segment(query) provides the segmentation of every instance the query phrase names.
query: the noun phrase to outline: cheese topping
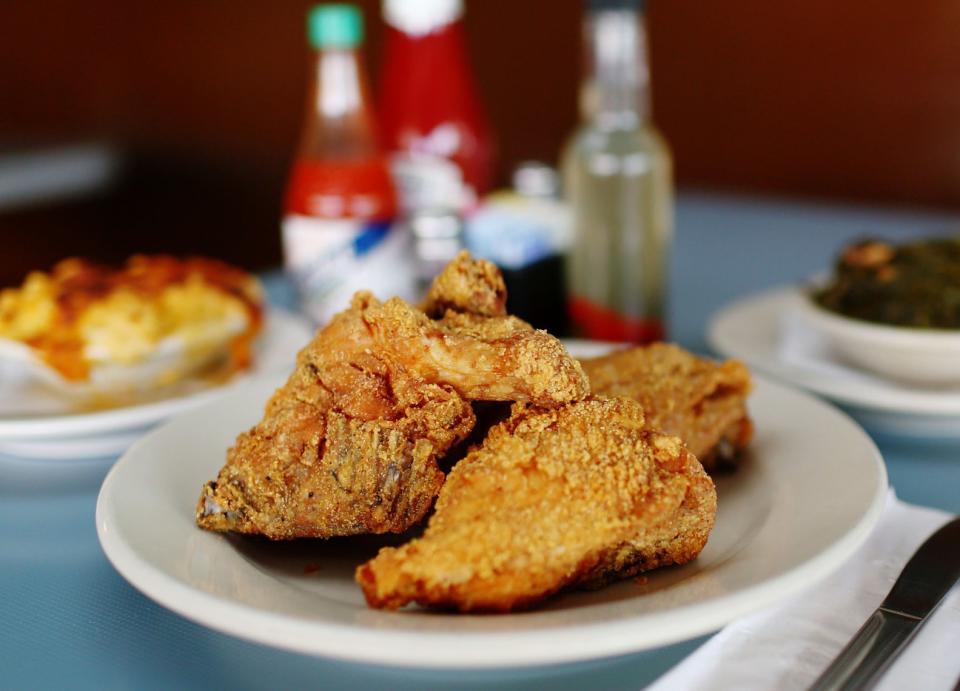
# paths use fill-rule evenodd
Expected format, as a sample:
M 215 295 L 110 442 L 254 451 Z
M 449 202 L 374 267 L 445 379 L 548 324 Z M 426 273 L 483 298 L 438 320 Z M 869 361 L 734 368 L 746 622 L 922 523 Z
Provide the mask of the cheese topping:
M 227 342 L 233 370 L 248 366 L 250 358 L 250 344 L 259 329 L 262 317 L 262 291 L 254 276 L 216 260 L 197 258 L 181 260 L 169 256 L 133 256 L 122 269 L 115 270 L 72 258 L 58 263 L 50 273 L 32 272 L 20 287 L 0 291 L 0 337 L 24 342 L 67 379 L 85 380 L 96 363 L 133 364 L 149 358 L 166 339 L 175 338 L 187 349 L 203 350 Z

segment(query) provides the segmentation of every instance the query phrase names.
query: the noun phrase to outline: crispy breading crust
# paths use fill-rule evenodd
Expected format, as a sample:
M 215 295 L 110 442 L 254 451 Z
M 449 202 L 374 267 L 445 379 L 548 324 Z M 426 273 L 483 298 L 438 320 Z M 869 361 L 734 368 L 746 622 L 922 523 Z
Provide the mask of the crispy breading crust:
M 465 249 L 455 257 L 433 281 L 422 310 L 429 316 L 440 319 L 447 311 L 468 313 L 483 316 L 505 316 L 507 295 L 504 279 L 499 269 L 487 260 L 473 260 Z
M 717 497 L 711 480 L 678 439 L 649 429 L 639 405 L 630 399 L 592 397 L 546 412 L 519 403 L 508 420 L 493 428 L 482 445 L 471 452 L 450 472 L 424 535 L 398 548 L 385 548 L 355 574 L 370 607 L 397 608 L 409 602 L 460 609 L 502 611 L 526 607 L 564 588 L 579 584 L 591 585 L 665 564 L 682 564 L 694 558 L 703 547 L 714 522 Z
M 598 395 L 627 396 L 640 402 L 651 425 L 682 439 L 708 470 L 735 460 L 737 453 L 747 445 L 752 437 L 753 427 L 747 412 L 746 399 L 751 389 L 750 371 L 738 361 L 730 360 L 719 364 L 696 356 L 674 344 L 656 343 L 580 361 L 589 378 L 593 393 Z
M 402 532 L 423 519 L 445 479 L 436 462 L 443 452 L 468 435 L 476 421 L 470 404 L 444 386 L 423 385 L 419 398 L 406 401 L 407 410 L 396 419 L 363 420 L 334 409 L 332 393 L 320 381 L 310 377 L 310 365 L 298 369 L 291 381 L 271 398 L 262 422 L 238 438 L 216 480 L 206 483 L 197 506 L 197 525 L 209 530 L 259 534 L 275 539 L 395 532 Z

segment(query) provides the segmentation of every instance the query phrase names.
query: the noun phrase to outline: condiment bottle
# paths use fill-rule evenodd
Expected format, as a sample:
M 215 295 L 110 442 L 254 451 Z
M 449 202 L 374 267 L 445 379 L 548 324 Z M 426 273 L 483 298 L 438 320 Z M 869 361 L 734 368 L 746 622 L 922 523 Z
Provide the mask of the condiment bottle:
M 587 74 L 580 91 L 581 124 L 569 140 L 562 157 L 565 192 L 574 213 L 574 236 L 568 264 L 569 311 L 574 332 L 583 337 L 619 341 L 647 342 L 663 338 L 668 256 L 672 235 L 672 163 L 666 143 L 650 123 L 649 85 L 642 3 L 637 0 L 590 0 L 585 26 Z
M 391 165 L 398 188 L 402 210 L 406 214 L 438 210 L 464 213 L 491 187 L 493 173 L 493 140 L 487 117 L 471 73 L 464 36 L 462 0 L 383 0 L 383 15 L 386 22 L 385 55 L 381 74 L 379 100 L 385 146 L 391 153 Z
M 566 336 L 568 331 L 565 299 L 564 258 L 569 249 L 570 223 L 569 208 L 560 199 L 560 185 L 555 169 L 537 161 L 527 161 L 519 163 L 512 175 L 512 189 L 494 192 L 486 197 L 480 207 L 467 221 L 465 238 L 468 249 L 476 256 L 491 260 L 501 268 L 507 288 L 509 312 L 557 336 Z
M 307 25 L 309 42 L 313 50 L 305 122 L 298 151 L 288 182 L 282 226 L 285 266 L 299 289 L 303 310 L 319 323 L 325 323 L 333 314 L 347 307 L 352 292 L 365 287 L 381 297 L 410 294 L 411 282 L 406 235 L 393 224 L 396 213 L 396 197 L 385 154 L 380 151 L 365 69 L 359 52 L 363 38 L 362 16 L 356 7 L 345 4 L 317 5 L 309 11 Z

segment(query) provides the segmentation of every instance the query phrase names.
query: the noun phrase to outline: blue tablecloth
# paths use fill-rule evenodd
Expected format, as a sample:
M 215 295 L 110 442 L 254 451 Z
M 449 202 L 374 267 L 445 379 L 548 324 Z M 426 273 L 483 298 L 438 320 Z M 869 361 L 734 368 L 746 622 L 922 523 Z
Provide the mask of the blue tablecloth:
M 439 672 L 389 669 L 311 658 L 247 643 L 188 622 L 142 596 L 114 571 L 98 546 L 94 522 L 95 497 L 111 462 L 48 462 L 0 458 L 0 688 L 26 689 L 357 688 L 422 689 L 435 688 L 580 689 L 635 689 L 651 682 L 703 642 L 704 638 L 648 652 L 588 663 L 527 669 L 477 672 Z M 797 281 L 827 266 L 842 243 L 866 233 L 902 238 L 960 228 L 960 216 L 900 210 L 867 209 L 792 202 L 686 194 L 679 197 L 672 277 L 670 316 L 671 338 L 696 351 L 708 352 L 704 329 L 710 315 L 727 302 L 760 289 Z M 879 438 L 892 483 L 900 498 L 910 502 L 960 512 L 960 443 Z M 272 300 L 282 304 L 290 300 L 289 287 L 275 274 L 266 278 Z

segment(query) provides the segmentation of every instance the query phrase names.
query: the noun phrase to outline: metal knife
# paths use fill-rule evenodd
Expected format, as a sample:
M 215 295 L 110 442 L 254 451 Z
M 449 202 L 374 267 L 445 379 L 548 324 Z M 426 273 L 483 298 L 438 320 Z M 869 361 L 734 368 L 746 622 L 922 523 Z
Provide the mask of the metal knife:
M 886 598 L 832 663 L 810 687 L 811 691 L 866 689 L 874 684 L 937 607 L 960 576 L 960 516 L 944 525 L 923 543 L 906 565 Z

